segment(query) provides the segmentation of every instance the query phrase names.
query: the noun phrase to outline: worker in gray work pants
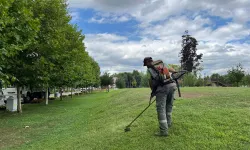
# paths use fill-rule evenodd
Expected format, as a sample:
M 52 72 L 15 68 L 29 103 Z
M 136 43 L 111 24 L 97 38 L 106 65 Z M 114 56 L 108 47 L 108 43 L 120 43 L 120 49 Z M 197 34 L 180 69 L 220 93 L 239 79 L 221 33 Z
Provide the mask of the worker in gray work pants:
M 174 93 L 176 89 L 176 85 L 174 81 L 171 80 L 163 85 L 159 85 L 158 83 L 159 77 L 160 79 L 159 75 L 155 69 L 152 69 L 152 63 L 153 61 L 151 57 L 148 57 L 144 58 L 144 66 L 146 66 L 148 67 L 148 71 L 151 77 L 151 83 L 150 83 L 152 91 L 153 91 L 152 87 L 155 87 L 155 91 L 154 91 L 156 98 L 156 106 L 159 124 L 160 131 L 155 134 L 155 135 L 160 136 L 168 136 L 168 129 L 171 125 L 172 121 L 172 110 L 174 98 Z M 175 70 L 171 68 L 167 68 L 169 69 L 169 72 L 175 72 Z
M 160 132 L 156 134 L 158 135 L 168 135 L 168 129 L 171 125 L 172 121 L 172 110 L 174 98 L 174 93 L 176 88 L 176 84 L 175 83 L 171 83 L 169 84 L 162 86 L 164 87 L 160 87 L 157 89 L 156 100 L 156 105 L 158 117 Z

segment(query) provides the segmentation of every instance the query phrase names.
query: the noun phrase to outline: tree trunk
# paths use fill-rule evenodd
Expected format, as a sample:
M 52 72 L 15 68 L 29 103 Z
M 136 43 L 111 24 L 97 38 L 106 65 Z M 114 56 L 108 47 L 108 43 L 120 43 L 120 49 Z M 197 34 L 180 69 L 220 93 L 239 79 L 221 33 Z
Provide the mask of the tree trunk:
M 20 88 L 18 84 L 17 86 L 17 102 L 18 106 L 17 109 L 18 113 L 22 113 L 22 108 L 21 101 Z
M 73 88 L 71 88 L 71 98 L 73 98 Z
M 49 97 L 48 92 L 48 88 L 46 86 L 45 98 L 45 102 L 47 106 L 48 104 L 48 99 Z
M 62 88 L 60 88 L 60 99 L 62 102 Z

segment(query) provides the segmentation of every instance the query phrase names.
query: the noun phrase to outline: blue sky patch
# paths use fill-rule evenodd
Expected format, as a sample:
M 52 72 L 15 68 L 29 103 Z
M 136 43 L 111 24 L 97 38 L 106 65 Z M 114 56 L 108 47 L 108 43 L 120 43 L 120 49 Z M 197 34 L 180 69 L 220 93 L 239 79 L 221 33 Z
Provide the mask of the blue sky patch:
M 136 36 L 137 26 L 138 26 L 138 22 L 134 20 L 130 20 L 125 22 L 102 23 L 94 22 L 89 22 L 92 17 L 95 17 L 95 15 L 97 12 L 92 9 L 78 9 L 74 10 L 71 10 L 71 12 L 73 12 L 77 14 L 78 16 L 75 17 L 74 21 L 72 21 L 70 22 L 74 24 L 77 23 L 80 29 L 81 27 L 83 34 L 90 34 L 105 33 L 116 34 L 118 35 L 131 37 L 132 40 L 139 40 L 140 38 Z M 99 19 L 101 18 L 97 18 L 95 19 Z

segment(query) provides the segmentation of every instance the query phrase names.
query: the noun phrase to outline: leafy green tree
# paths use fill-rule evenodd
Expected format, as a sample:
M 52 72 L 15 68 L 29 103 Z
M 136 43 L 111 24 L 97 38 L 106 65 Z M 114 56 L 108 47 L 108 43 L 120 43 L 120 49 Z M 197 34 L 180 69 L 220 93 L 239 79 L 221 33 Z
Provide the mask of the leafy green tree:
M 196 77 L 193 73 L 189 73 L 187 74 L 183 77 L 182 84 L 180 85 L 184 86 L 188 86 L 191 87 L 195 86 L 196 81 L 197 81 Z
M 207 86 L 210 82 L 210 77 L 209 76 L 205 76 L 204 79 L 204 86 Z
M 30 68 L 26 63 L 29 59 L 26 54 L 27 54 L 28 48 L 36 43 L 36 39 L 38 32 L 40 28 L 39 22 L 39 18 L 35 17 L 33 13 L 33 7 L 31 7 L 35 2 L 31 0 L 22 1 L 16 0 L 2 0 L 0 3 L 0 52 L 1 50 L 0 57 L 0 66 L 1 78 L 6 81 L 9 81 L 10 84 L 14 84 L 17 86 L 18 96 L 17 95 L 18 101 L 18 112 L 20 113 L 22 112 L 20 96 L 20 88 L 22 85 L 27 83 L 27 79 L 33 77 L 28 75 L 28 71 L 32 72 L 33 68 Z
M 95 87 L 98 87 L 100 84 L 100 68 L 98 64 L 98 63 L 93 60 L 92 62 L 93 70 L 92 68 L 93 79 L 93 83 Z
M 250 86 L 250 74 L 248 74 L 244 76 L 242 80 L 244 85 L 249 86 Z
M 232 67 L 232 69 L 228 70 L 228 74 L 229 80 L 230 80 L 232 84 L 236 84 L 238 88 L 240 82 L 241 82 L 243 78 L 245 75 L 243 68 L 241 64 L 239 64 L 235 67 Z
M 126 85 L 127 88 L 131 88 L 132 87 L 133 75 L 130 73 L 125 73 L 126 79 L 125 77 Z
M 199 86 L 204 86 L 204 80 L 201 76 L 196 80 L 195 85 L 196 86 L 201 87 Z
M 15 0 L 2 0 L 0 3 L 0 60 L 0 78 L 6 83 L 14 84 L 17 86 L 17 90 L 20 91 L 20 86 L 28 86 L 31 88 L 46 88 L 46 104 L 48 104 L 48 87 L 58 87 L 62 88 L 67 87 L 85 86 L 89 85 L 100 84 L 100 67 L 88 54 L 85 50 L 85 47 L 83 41 L 85 38 L 81 30 L 79 31 L 77 26 L 70 24 L 71 17 L 69 15 L 67 5 L 65 0 L 55 0 L 51 1 L 43 0 L 27 0 L 23 1 Z M 19 101 L 18 111 L 21 112 L 21 106 Z M 18 97 L 20 100 L 20 95 Z
M 180 71 L 181 70 L 181 66 L 174 64 L 168 64 L 168 66 L 172 68 L 176 71 Z
M 136 79 L 133 78 L 132 83 L 133 88 L 137 87 L 137 83 Z
M 124 78 L 120 77 L 118 77 L 118 79 L 116 81 L 116 87 L 119 88 L 125 88 L 125 82 Z
M 46 0 L 37 0 L 34 6 L 34 12 L 35 16 L 40 18 L 41 26 L 40 32 L 39 32 L 37 40 L 37 44 L 32 47 L 32 51 L 34 51 L 40 55 L 35 64 L 36 67 L 39 71 L 39 76 L 40 81 L 46 89 L 50 86 L 51 80 L 52 73 L 58 70 L 54 68 L 63 68 L 62 66 L 63 64 L 61 59 L 70 60 L 66 58 L 70 57 L 69 53 L 74 50 L 74 47 L 70 47 L 76 43 L 72 40 L 76 38 L 72 37 L 73 33 L 74 34 L 72 26 L 69 23 L 71 18 L 68 14 L 67 10 L 67 6 L 64 0 L 44 1 Z M 46 105 L 48 100 L 46 95 Z M 47 89 L 46 92 L 47 95 Z
M 134 87 L 140 87 L 141 85 L 141 78 L 140 73 L 136 70 L 135 69 L 132 73 L 132 75 L 135 81 L 132 81 L 133 88 Z M 135 82 L 136 82 L 136 83 L 135 84 Z
M 182 36 L 182 49 L 180 53 L 181 57 L 181 61 L 180 59 L 181 64 L 181 68 L 190 72 L 194 71 L 194 74 L 196 74 L 199 69 L 200 71 L 200 61 L 202 58 L 203 54 L 201 54 L 197 55 L 197 47 L 198 43 L 196 39 L 193 37 L 189 35 L 188 36 L 188 31 L 185 32 L 187 33 Z
M 211 80 L 214 81 L 219 81 L 219 80 L 221 76 L 217 73 L 215 73 L 211 75 Z
M 113 79 L 110 75 L 110 74 L 106 72 L 100 77 L 101 81 L 101 85 L 107 87 L 108 87 L 108 93 L 109 91 L 109 85 L 113 84 Z
M 141 73 L 142 83 L 141 81 L 141 86 L 144 87 L 149 87 L 149 78 L 150 76 L 148 72 L 147 73 L 143 74 L 145 73 Z

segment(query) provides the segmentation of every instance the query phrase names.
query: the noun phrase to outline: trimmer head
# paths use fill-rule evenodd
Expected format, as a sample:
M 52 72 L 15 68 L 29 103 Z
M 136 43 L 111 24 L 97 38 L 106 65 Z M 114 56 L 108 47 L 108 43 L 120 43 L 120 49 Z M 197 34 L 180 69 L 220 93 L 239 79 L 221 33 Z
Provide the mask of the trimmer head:
M 124 130 L 126 132 L 130 131 L 130 127 L 127 126 Z

